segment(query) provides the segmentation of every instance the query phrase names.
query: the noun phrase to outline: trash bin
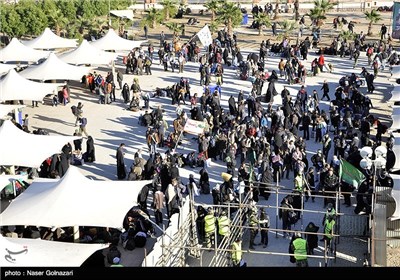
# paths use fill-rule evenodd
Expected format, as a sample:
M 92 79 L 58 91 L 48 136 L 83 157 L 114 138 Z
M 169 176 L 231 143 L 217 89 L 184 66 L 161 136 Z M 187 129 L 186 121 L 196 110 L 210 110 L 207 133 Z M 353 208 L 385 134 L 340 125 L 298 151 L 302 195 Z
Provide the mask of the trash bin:
M 244 25 L 247 25 L 248 23 L 248 14 L 243 14 L 242 23 L 240 24 Z

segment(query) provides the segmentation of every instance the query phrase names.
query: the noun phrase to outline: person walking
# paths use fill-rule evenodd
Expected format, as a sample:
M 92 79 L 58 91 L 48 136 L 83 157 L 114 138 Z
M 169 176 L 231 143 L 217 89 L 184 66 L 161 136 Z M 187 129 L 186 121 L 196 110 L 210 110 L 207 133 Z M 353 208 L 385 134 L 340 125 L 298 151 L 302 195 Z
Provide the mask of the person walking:
M 293 251 L 296 265 L 296 267 L 308 267 L 308 262 L 307 258 L 308 246 L 307 241 L 301 237 L 301 233 L 296 231 L 295 235 L 295 239 L 291 242 L 290 247 L 291 245 L 291 250 Z
M 116 156 L 117 164 L 117 176 L 119 180 L 124 180 L 126 177 L 126 169 L 124 160 L 125 150 L 124 152 L 125 144 L 123 143 L 121 143 L 117 150 Z
M 79 120 L 79 131 L 80 135 L 83 135 L 83 132 L 88 138 L 88 134 L 86 129 L 87 123 L 87 118 L 85 117 L 81 117 Z
M 382 40 L 386 39 L 387 29 L 386 25 L 384 24 L 382 24 L 380 31 L 381 36 L 380 39 Z
M 78 106 L 77 104 L 76 109 L 74 114 L 76 117 L 75 125 L 76 127 L 78 123 L 82 117 L 83 111 L 83 104 L 82 102 L 78 102 Z
M 321 98 L 321 101 L 326 97 L 328 101 L 330 101 L 329 92 L 329 85 L 326 79 L 325 79 L 321 88 L 321 89 L 323 92 L 323 94 Z

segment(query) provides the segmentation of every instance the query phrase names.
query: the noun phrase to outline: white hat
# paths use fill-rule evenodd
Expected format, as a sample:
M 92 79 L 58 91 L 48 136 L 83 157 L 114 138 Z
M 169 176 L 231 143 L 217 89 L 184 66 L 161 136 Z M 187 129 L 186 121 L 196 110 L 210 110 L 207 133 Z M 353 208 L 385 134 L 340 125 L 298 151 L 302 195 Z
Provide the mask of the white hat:
M 113 259 L 113 263 L 116 264 L 118 264 L 120 262 L 120 258 L 118 257 L 114 257 Z

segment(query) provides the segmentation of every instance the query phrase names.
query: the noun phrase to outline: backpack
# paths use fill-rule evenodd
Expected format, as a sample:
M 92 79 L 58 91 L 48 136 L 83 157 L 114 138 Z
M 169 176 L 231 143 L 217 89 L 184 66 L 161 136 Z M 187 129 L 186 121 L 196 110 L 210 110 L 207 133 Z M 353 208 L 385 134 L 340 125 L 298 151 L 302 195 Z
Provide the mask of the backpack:
M 115 246 L 111 246 L 109 249 L 109 250 L 106 257 L 109 264 L 113 264 L 113 259 L 116 257 L 121 258 L 121 253 L 117 247 Z
M 371 48 L 368 48 L 367 52 L 367 56 L 369 56 L 373 54 L 373 48 L 369 47 Z
M 78 106 L 72 105 L 71 108 L 72 113 L 75 117 L 76 116 L 78 112 L 77 107 Z

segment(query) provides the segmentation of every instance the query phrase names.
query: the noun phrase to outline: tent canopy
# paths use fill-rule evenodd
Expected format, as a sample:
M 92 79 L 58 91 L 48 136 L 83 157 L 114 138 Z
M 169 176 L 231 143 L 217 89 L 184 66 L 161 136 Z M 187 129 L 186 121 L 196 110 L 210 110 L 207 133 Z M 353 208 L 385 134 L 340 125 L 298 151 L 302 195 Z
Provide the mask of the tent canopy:
M 395 155 L 396 159 L 395 158 L 395 163 L 392 169 L 395 171 L 400 170 L 400 133 L 393 133 L 394 139 L 395 139 L 393 147 L 393 151 Z
M 92 65 L 107 65 L 116 59 L 117 55 L 116 53 L 105 52 L 94 47 L 87 42 L 87 40 L 83 40 L 80 46 L 76 49 L 67 53 L 62 54 L 58 57 L 63 61 L 70 64 L 79 65 L 89 64 Z
M 62 61 L 52 52 L 44 62 L 39 65 L 30 65 L 27 69 L 22 71 L 21 74 L 24 77 L 28 79 L 39 80 L 43 81 L 50 80 L 73 80 L 80 81 L 83 75 L 86 75 L 93 69 L 88 67 L 76 66 L 70 65 Z
M 1 252 L 4 252 L 4 256 L 0 259 L 0 266 L 5 267 L 15 266 L 20 267 L 78 267 L 96 251 L 103 249 L 108 245 L 104 244 L 85 244 L 73 243 L 50 241 L 38 239 L 16 238 L 7 238 L 0 236 L 0 248 Z M 13 254 L 11 253 L 23 252 L 18 254 Z
M 13 69 L 8 72 L 9 73 L 0 80 L 0 102 L 8 101 L 13 100 L 29 100 L 42 101 L 45 96 L 49 94 L 57 94 L 57 88 L 63 84 L 47 83 L 42 83 L 31 81 L 23 77 Z
M 24 105 L 10 105 L 0 104 L 0 119 L 7 115 L 7 114 L 16 109 L 23 108 L 26 106 Z M 1 80 L 0 82 L 0 97 L 1 95 L 2 89 L 1 84 Z M 1 97 L 0 99 L 1 101 Z
M 23 44 L 31 48 L 38 49 L 49 49 L 70 48 L 75 48 L 77 45 L 77 39 L 68 39 L 58 36 L 52 32 L 49 28 L 45 28 L 45 29 L 42 34 L 37 37 L 37 38 L 27 41 L 22 41 Z
M 48 51 L 37 50 L 26 46 L 20 42 L 17 38 L 13 38 L 7 46 L 0 50 L 0 61 L 5 62 L 36 62 L 43 58 L 48 57 L 49 53 Z
M 129 9 L 125 10 L 111 10 L 110 13 L 115 16 L 122 18 L 126 18 L 133 21 L 134 17 L 134 11 L 132 9 Z
M 0 76 L 8 73 L 10 69 L 13 69 L 18 67 L 18 65 L 16 64 L 6 64 L 0 63 Z
M 60 136 L 38 135 L 27 133 L 16 127 L 10 120 L 6 120 L 0 128 L 0 165 L 10 166 L 14 165 L 28 167 L 39 167 L 44 160 L 52 155 L 60 152 L 63 146 L 67 143 L 80 138 L 75 136 Z
M 400 106 L 393 106 L 392 105 L 393 111 L 391 116 L 393 121 L 392 126 L 389 128 L 392 130 L 399 130 L 400 128 Z
M 0 216 L 0 220 L 3 225 L 31 225 L 51 227 L 80 226 L 92 226 L 122 228 L 125 215 L 132 207 L 137 205 L 137 197 L 143 186 L 152 182 L 150 181 L 96 181 L 88 179 L 79 172 L 78 168 L 71 165 L 62 179 L 48 179 L 38 178 L 4 210 Z
M 106 35 L 99 39 L 93 42 L 91 42 L 91 45 L 99 49 L 104 50 L 109 50 L 122 51 L 131 50 L 134 48 L 139 47 L 142 43 L 147 41 L 134 41 L 125 39 L 117 35 L 117 34 L 113 29 L 109 29 Z

